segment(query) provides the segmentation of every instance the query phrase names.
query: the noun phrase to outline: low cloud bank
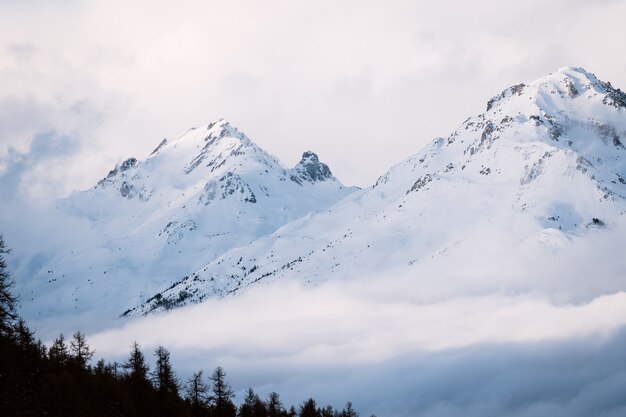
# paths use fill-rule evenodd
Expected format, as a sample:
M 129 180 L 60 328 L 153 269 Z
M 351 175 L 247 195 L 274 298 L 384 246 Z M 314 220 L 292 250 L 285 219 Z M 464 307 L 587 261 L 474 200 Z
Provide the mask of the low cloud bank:
M 547 416 L 623 416 L 626 410 L 626 397 L 622 394 L 626 379 L 626 330 L 622 328 L 609 338 L 601 341 L 594 338 L 575 338 L 564 341 L 511 344 L 487 344 L 432 353 L 414 353 L 361 369 L 345 370 L 345 377 L 320 388 L 320 396 L 338 401 L 343 397 L 351 398 L 364 413 L 376 413 L 380 416 Z M 287 390 L 289 383 L 281 385 Z M 307 387 L 305 377 L 302 384 Z
M 97 334 L 93 337 L 105 352 L 118 353 L 122 341 L 122 351 L 136 338 L 151 346 L 161 344 L 179 348 L 195 348 L 237 358 L 257 357 L 263 359 L 277 357 L 294 362 L 307 361 L 312 358 L 325 363 L 353 362 L 360 363 L 384 360 L 416 349 L 435 351 L 485 343 L 530 342 L 561 339 L 609 332 L 626 324 L 626 292 L 599 297 L 586 304 L 557 306 L 540 297 L 525 295 L 508 296 L 494 295 L 462 297 L 431 303 L 407 300 L 396 302 L 373 298 L 373 293 L 351 294 L 348 286 L 330 284 L 315 288 L 303 288 L 294 284 L 272 286 L 227 299 L 210 301 L 171 312 L 136 320 L 120 328 Z
M 619 415 L 626 405 L 620 390 L 626 380 L 626 293 L 603 295 L 583 304 L 554 304 L 547 298 L 534 295 L 492 295 L 450 298 L 444 301 L 424 302 L 410 298 L 394 302 L 375 284 L 355 288 L 355 281 L 305 288 L 292 284 L 281 283 L 223 300 L 214 300 L 168 313 L 135 320 L 122 327 L 91 335 L 89 340 L 99 356 L 124 362 L 131 342 L 138 340 L 148 355 L 160 344 L 170 349 L 175 366 L 184 377 L 199 369 L 211 370 L 218 365 L 224 366 L 235 388 L 240 391 L 250 386 L 263 395 L 274 390 L 282 394 L 286 403 L 298 403 L 310 395 L 338 407 L 351 400 L 364 415 L 399 416 L 497 415 L 536 416 Z

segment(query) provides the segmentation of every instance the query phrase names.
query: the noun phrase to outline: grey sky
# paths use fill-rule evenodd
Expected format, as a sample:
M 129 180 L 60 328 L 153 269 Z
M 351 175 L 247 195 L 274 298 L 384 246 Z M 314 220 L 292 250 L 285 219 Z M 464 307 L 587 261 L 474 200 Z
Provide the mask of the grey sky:
M 244 131 L 249 137 L 289 166 L 296 163 L 303 150 L 315 150 L 344 183 L 368 186 L 391 165 L 414 153 L 434 137 L 447 135 L 467 116 L 483 111 L 487 99 L 509 85 L 537 78 L 565 65 L 580 65 L 618 86 L 626 86 L 626 56 L 616 53 L 626 35 L 624 1 L 450 1 L 362 1 L 268 2 L 248 1 L 218 2 L 90 1 L 66 2 L 0 2 L 0 100 L 3 111 L 0 129 L 0 169 L 5 169 L 8 149 L 26 153 L 38 133 L 51 131 L 79 138 L 78 146 L 64 159 L 55 154 L 53 163 L 42 157 L 42 165 L 62 164 L 63 169 L 51 176 L 28 176 L 22 189 L 50 189 L 61 195 L 72 189 L 89 187 L 115 163 L 128 156 L 145 157 L 163 137 L 174 138 L 189 128 L 223 116 Z M 56 187 L 42 187 L 39 182 L 58 182 Z M 17 110 L 6 105 L 18 102 L 19 117 L 13 116 Z

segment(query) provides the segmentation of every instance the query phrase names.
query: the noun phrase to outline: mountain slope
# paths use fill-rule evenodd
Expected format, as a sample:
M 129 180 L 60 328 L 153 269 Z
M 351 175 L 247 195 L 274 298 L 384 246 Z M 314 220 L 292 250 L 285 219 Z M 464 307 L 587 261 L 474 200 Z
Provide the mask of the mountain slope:
M 310 214 L 244 247 L 233 249 L 132 310 L 133 314 L 167 309 L 215 296 L 221 297 L 252 286 L 282 278 L 314 283 L 326 280 L 373 276 L 379 279 L 390 279 L 395 275 L 409 275 L 435 286 L 437 273 L 462 279 L 501 279 L 494 284 L 504 286 L 505 276 L 517 286 L 524 286 L 525 275 L 544 264 L 564 273 L 564 266 L 555 263 L 559 256 L 597 233 L 612 233 L 623 237 L 626 199 L 626 95 L 583 69 L 567 67 L 534 82 L 510 87 L 490 100 L 485 113 L 469 118 L 447 138 L 438 138 L 424 150 L 393 167 L 371 188 L 354 193 L 326 211 Z M 608 280 L 594 290 L 602 292 L 605 286 L 626 284 Z M 589 263 L 600 253 L 588 251 Z M 436 276 L 422 277 L 428 270 Z M 570 288 L 567 297 L 576 297 Z
M 68 229 L 77 220 L 87 224 L 88 232 L 77 232 L 74 244 L 56 248 L 41 264 L 35 276 L 19 283 L 26 316 L 41 319 L 96 310 L 104 317 L 116 318 L 124 307 L 137 303 L 151 293 L 180 277 L 193 272 L 230 249 L 244 245 L 310 212 L 324 209 L 355 190 L 340 183 L 313 152 L 305 152 L 301 161 L 293 168 L 287 169 L 275 158 L 267 154 L 228 122 L 221 120 L 204 127 L 192 129 L 171 143 L 165 140 L 143 161 L 131 158 L 118 165 L 93 188 L 73 195 L 58 203 L 58 210 L 69 218 Z

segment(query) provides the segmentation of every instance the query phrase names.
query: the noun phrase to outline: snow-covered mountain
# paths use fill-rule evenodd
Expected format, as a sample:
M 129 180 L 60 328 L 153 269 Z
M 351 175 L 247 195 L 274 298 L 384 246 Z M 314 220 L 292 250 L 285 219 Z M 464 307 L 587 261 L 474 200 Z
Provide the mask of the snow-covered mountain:
M 279 279 L 292 279 L 313 283 L 334 279 L 374 276 L 388 281 L 396 274 L 420 274 L 427 270 L 437 272 L 426 278 L 433 286 L 441 273 L 486 279 L 487 275 L 513 276 L 522 264 L 546 262 L 560 250 L 595 234 L 624 229 L 626 206 L 626 95 L 583 69 L 567 67 L 531 83 L 515 85 L 489 100 L 485 113 L 469 118 L 448 137 L 436 139 L 425 149 L 393 167 L 370 188 L 353 193 L 327 210 L 312 213 L 250 243 L 230 250 L 131 310 L 130 314 L 148 313 L 230 294 Z M 299 171 L 312 180 L 326 175 L 324 171 L 306 167 L 317 162 L 308 156 Z M 514 259 L 511 263 L 498 262 L 499 257 Z
M 163 140 L 145 160 L 130 158 L 118 165 L 91 189 L 76 193 L 58 203 L 57 209 L 67 218 L 87 223 L 89 233 L 76 235 L 75 244 L 59 247 L 42 259 L 35 275 L 19 281 L 22 304 L 26 317 L 45 319 L 92 311 L 102 318 L 117 317 L 127 306 L 137 304 L 159 289 L 199 269 L 230 249 L 245 245 L 308 213 L 327 208 L 356 189 L 352 187 L 344 187 L 313 152 L 305 152 L 300 162 L 291 169 L 286 168 L 226 121 L 221 120 L 203 127 L 192 129 L 174 141 Z

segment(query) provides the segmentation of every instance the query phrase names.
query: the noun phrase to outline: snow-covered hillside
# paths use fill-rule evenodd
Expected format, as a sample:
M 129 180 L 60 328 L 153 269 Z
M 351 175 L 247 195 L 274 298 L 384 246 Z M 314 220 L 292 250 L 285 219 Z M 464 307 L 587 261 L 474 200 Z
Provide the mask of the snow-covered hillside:
M 37 273 L 18 281 L 24 315 L 31 319 L 46 319 L 90 312 L 85 315 L 102 319 L 118 317 L 127 306 L 137 304 L 159 289 L 199 269 L 228 250 L 245 245 L 308 213 L 324 209 L 356 190 L 352 187 L 344 187 L 313 152 L 305 152 L 300 163 L 290 170 L 261 149 L 228 122 L 221 120 L 203 127 L 192 129 L 174 141 L 164 141 L 144 160 L 128 159 L 118 165 L 92 189 L 77 193 L 58 203 L 58 210 L 66 220 L 87 223 L 86 229 L 68 230 L 68 234 L 75 233 L 75 243 L 55 248 L 49 254 L 33 256 L 31 263 L 37 262 Z
M 535 264 L 542 265 L 558 257 L 559 252 L 597 234 L 623 230 L 626 198 L 626 94 L 582 69 L 567 67 L 531 83 L 512 86 L 490 100 L 485 113 L 469 118 L 448 137 L 435 139 L 427 148 L 393 167 L 370 188 L 356 192 L 329 209 L 307 215 L 243 247 L 234 248 L 171 286 L 166 287 L 132 310 L 131 314 L 148 313 L 230 294 L 257 285 L 280 279 L 294 279 L 314 283 L 329 280 L 371 276 L 390 281 L 395 274 L 413 274 L 434 286 L 442 275 L 481 280 L 498 289 L 507 280 L 518 280 L 515 285 L 524 286 L 524 276 Z M 587 296 L 608 290 L 600 282 Z M 489 276 L 501 276 L 502 282 L 486 282 Z M 626 283 L 612 280 L 604 284 L 621 287 Z M 513 260 L 509 265 L 498 261 L 499 257 Z M 433 276 L 421 276 L 425 270 L 434 271 Z M 558 274 L 561 264 L 552 265 Z M 590 259 L 599 254 L 589 253 Z

